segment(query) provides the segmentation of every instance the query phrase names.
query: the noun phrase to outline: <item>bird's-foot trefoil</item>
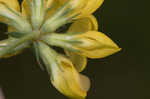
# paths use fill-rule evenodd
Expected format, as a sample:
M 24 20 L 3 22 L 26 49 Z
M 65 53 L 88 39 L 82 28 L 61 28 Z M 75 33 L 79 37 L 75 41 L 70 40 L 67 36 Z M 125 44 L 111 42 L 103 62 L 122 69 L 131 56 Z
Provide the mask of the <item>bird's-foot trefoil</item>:
M 95 10 L 101 6 L 104 0 L 23 0 L 20 6 L 18 0 L 0 0 L 0 22 L 4 23 L 8 25 L 8 32 L 6 32 L 8 39 L 0 41 L 0 58 L 6 58 L 22 53 L 24 49 L 29 48 L 33 48 L 36 58 L 38 62 L 42 61 L 45 65 L 45 68 L 50 76 L 50 80 L 53 86 L 60 92 L 66 96 L 71 99 L 86 99 L 87 93 L 90 88 L 90 82 L 89 78 L 85 76 L 80 73 L 86 68 L 87 62 L 87 58 L 93 58 L 91 59 L 99 58 L 103 58 L 113 54 L 121 50 L 116 43 L 111 40 L 108 36 L 101 32 L 98 32 L 98 23 L 96 19 L 92 14 Z M 65 54 L 59 53 L 53 49 L 53 46 L 61 47 Z M 62 32 L 58 32 L 65 24 L 69 24 L 69 28 L 64 30 Z M 43 67 L 39 66 L 43 69 Z

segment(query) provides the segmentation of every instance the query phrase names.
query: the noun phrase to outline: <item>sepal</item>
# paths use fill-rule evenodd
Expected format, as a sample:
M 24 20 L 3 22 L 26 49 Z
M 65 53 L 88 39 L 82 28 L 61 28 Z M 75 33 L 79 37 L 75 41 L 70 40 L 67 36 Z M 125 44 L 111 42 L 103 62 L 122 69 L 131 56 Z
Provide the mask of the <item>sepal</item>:
M 38 29 L 42 24 L 43 20 L 44 21 L 45 10 L 44 3 L 45 5 L 45 0 L 32 0 L 31 5 L 31 18 L 32 24 L 34 28 L 34 29 Z
M 20 38 L 26 35 L 25 33 L 15 32 L 7 32 L 5 33 L 14 38 Z

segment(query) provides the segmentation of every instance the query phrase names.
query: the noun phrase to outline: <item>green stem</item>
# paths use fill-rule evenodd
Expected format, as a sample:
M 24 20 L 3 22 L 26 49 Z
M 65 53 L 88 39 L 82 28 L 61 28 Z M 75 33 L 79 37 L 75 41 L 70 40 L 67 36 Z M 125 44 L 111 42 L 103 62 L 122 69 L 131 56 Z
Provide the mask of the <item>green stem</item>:
M 27 41 L 33 40 L 38 33 L 36 32 L 32 32 L 34 33 L 29 33 L 29 34 L 19 39 L 17 39 L 12 42 L 8 44 L 9 45 L 1 49 L 0 54 L 0 58 L 9 52 L 11 52 L 9 51 L 24 43 Z

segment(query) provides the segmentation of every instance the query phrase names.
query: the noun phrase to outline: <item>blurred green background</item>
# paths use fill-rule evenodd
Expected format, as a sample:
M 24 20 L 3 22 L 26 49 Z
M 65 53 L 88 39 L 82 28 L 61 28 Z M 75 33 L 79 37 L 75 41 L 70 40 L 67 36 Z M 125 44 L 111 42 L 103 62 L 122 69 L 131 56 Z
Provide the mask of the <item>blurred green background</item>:
M 136 0 L 106 0 L 102 7 L 97 10 L 94 14 L 97 18 L 99 22 L 99 30 L 105 33 L 117 43 L 123 50 L 116 54 L 103 59 L 89 60 L 87 67 L 83 73 L 89 76 L 92 82 L 92 86 L 88 94 L 87 99 L 150 99 L 150 75 L 149 54 L 150 46 L 146 43 L 150 42 L 148 31 L 148 25 L 146 26 L 148 16 L 146 15 L 148 11 L 146 11 L 147 8 L 146 3 Z M 49 76 L 39 68 L 34 56 L 30 50 L 25 50 L 25 53 L 6 59 L 0 59 L 0 85 L 3 89 L 6 99 L 67 99 L 57 91 L 51 84 L 49 80 Z M 7 37 L 4 33 L 7 29 L 6 25 L 0 23 L 0 39 L 3 39 Z

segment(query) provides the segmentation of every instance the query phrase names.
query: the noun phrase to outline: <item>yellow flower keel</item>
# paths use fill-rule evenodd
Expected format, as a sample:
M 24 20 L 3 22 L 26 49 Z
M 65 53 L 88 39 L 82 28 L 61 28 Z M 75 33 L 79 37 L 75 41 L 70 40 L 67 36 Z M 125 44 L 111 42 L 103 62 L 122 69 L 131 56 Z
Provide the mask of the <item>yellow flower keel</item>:
M 87 77 L 83 75 L 78 73 L 74 67 L 71 61 L 65 57 L 61 55 L 57 54 L 51 50 L 48 46 L 43 43 L 39 43 L 40 54 L 41 54 L 43 60 L 46 64 L 46 67 L 50 68 L 51 74 L 51 81 L 55 88 L 59 91 L 65 95 L 70 98 L 77 99 L 83 99 L 85 98 L 90 87 L 90 81 Z

